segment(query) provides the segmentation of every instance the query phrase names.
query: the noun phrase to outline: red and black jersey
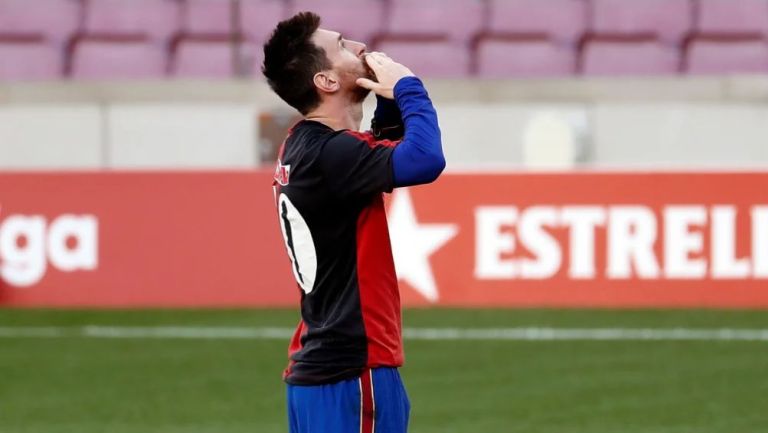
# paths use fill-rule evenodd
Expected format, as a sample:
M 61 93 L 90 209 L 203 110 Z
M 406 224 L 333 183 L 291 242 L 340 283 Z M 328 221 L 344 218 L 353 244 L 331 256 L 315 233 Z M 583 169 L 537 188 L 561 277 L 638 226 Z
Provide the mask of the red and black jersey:
M 336 131 L 318 122 L 305 120 L 294 126 L 283 146 L 275 174 L 275 189 L 280 225 L 301 297 L 301 321 L 292 340 L 289 350 L 290 361 L 283 378 L 290 384 L 308 385 L 330 383 L 357 376 L 365 369 L 382 366 L 397 367 L 403 364 L 400 301 L 382 194 L 393 189 L 392 153 L 397 142 L 374 139 L 373 134 L 348 131 Z

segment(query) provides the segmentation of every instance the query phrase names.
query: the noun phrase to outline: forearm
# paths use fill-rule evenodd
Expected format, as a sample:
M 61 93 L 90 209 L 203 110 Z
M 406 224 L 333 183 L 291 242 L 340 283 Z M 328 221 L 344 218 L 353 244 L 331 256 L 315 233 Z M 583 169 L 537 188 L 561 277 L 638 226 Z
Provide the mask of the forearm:
M 394 88 L 395 97 L 405 128 L 404 138 L 394 151 L 392 156 L 393 162 L 394 184 L 398 187 L 429 183 L 435 180 L 442 172 L 446 164 L 443 152 L 437 115 L 425 88 L 419 79 L 415 77 L 407 77 L 400 80 Z

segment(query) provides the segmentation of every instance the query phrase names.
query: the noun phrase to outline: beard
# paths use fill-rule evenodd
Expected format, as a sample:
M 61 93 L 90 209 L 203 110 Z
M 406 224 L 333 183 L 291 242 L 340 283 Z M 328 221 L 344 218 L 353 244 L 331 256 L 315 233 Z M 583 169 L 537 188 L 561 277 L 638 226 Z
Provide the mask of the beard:
M 360 59 L 360 67 L 352 81 L 353 85 L 352 94 L 352 101 L 355 103 L 362 103 L 370 93 L 370 90 L 359 86 L 355 83 L 356 79 L 360 78 L 364 78 L 369 79 L 373 81 L 377 81 L 376 77 L 374 73 L 367 64 L 364 59 Z

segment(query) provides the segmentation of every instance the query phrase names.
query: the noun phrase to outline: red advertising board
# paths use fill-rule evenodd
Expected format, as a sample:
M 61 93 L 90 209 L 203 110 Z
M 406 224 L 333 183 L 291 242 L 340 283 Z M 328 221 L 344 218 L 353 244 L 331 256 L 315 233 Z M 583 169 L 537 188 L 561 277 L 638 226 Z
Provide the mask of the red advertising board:
M 387 197 L 390 231 L 404 304 L 413 306 L 512 307 L 545 306 L 568 307 L 768 307 L 768 173 L 599 173 L 477 173 L 445 174 L 436 184 L 397 191 Z M 148 307 L 296 306 L 299 296 L 277 220 L 269 171 L 259 172 L 210 172 L 24 173 L 0 175 L 0 306 L 93 307 Z

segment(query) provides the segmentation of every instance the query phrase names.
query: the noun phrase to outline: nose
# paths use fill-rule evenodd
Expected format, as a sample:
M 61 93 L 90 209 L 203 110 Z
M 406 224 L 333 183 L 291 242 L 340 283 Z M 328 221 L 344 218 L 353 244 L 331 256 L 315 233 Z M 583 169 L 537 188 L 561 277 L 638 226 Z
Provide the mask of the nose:
M 362 56 L 366 51 L 367 45 L 364 43 L 356 41 L 350 41 L 354 46 L 355 48 L 354 52 L 355 51 L 358 56 Z

